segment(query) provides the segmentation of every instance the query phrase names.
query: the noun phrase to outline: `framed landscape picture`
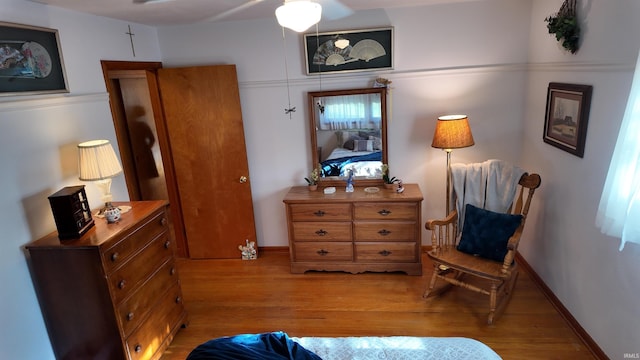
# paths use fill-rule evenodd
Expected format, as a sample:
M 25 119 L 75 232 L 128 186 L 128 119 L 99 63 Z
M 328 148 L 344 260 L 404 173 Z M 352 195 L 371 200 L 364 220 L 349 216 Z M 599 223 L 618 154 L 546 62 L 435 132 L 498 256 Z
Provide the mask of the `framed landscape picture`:
M 0 96 L 31 94 L 53 93 L 68 92 L 64 67 L 57 30 L 11 23 L 0 22 Z
M 580 85 L 557 83 L 549 83 L 547 95 L 546 111 L 543 140 L 547 143 L 580 157 L 583 157 L 586 137 L 592 90 L 592 86 L 588 85 Z
M 356 71 L 369 71 L 393 68 L 393 27 L 373 29 L 304 34 L 304 43 L 307 75 L 315 75 L 323 73 L 330 73 Z

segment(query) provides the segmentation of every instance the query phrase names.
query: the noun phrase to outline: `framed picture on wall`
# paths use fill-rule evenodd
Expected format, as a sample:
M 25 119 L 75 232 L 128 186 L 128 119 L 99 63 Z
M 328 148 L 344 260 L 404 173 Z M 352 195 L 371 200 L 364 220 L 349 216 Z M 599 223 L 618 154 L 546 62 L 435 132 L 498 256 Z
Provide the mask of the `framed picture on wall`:
M 586 137 L 592 90 L 592 86 L 588 85 L 581 85 L 558 83 L 549 83 L 547 95 L 546 111 L 543 140 L 547 143 L 566 151 L 579 157 L 583 157 Z
M 320 33 L 304 34 L 304 43 L 307 75 L 315 75 L 327 73 L 380 70 L 393 68 L 393 27 L 384 28 Z
M 68 92 L 67 84 L 57 30 L 11 23 L 0 22 L 0 96 Z

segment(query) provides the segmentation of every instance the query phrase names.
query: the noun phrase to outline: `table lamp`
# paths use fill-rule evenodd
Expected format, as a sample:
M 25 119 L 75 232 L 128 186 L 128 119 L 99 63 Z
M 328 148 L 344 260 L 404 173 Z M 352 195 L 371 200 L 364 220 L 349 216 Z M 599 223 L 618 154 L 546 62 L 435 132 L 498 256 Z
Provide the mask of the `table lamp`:
M 102 195 L 101 199 L 105 203 L 104 207 L 100 212 L 101 215 L 107 210 L 118 213 L 113 215 L 119 219 L 119 210 L 112 210 L 119 208 L 114 208 L 111 202 L 112 200 L 111 188 L 112 178 L 120 174 L 123 170 L 112 146 L 108 140 L 92 140 L 78 144 L 79 158 L 78 156 L 79 179 L 83 181 L 91 181 L 95 183 Z M 107 221 L 111 220 L 108 216 Z

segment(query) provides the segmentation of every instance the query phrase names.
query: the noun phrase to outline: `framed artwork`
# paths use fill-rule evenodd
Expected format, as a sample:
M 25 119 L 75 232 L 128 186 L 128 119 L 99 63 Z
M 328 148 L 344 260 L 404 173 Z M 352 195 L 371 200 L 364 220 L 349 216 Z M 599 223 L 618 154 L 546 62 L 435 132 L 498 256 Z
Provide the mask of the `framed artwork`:
M 57 30 L 11 23 L 0 22 L 0 96 L 68 92 L 64 67 Z
M 381 70 L 393 68 L 393 27 L 386 28 L 305 34 L 304 43 L 307 75 L 314 75 L 326 73 Z
M 566 151 L 579 157 L 583 157 L 586 137 L 592 90 L 592 86 L 588 85 L 580 85 L 557 83 L 549 83 L 547 95 L 546 111 L 543 140 L 547 143 Z

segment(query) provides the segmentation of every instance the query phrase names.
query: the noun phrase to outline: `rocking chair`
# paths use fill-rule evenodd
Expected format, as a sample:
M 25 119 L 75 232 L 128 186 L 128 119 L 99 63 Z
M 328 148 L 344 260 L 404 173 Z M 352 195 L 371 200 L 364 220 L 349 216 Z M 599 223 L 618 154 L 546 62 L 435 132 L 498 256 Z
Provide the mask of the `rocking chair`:
M 489 305 L 488 324 L 492 324 L 503 311 L 511 296 L 518 274 L 518 266 L 515 260 L 518 246 L 534 192 L 542 184 L 539 174 L 528 174 L 520 170 L 519 177 L 511 180 L 511 184 L 498 184 L 509 176 L 496 175 L 490 176 L 494 189 L 483 189 L 482 194 L 495 194 L 499 197 L 505 195 L 500 192 L 503 185 L 513 194 L 507 205 L 506 211 L 502 212 L 489 211 L 468 201 L 465 205 L 459 191 L 475 192 L 476 198 L 480 191 L 469 191 L 469 183 L 463 184 L 454 176 L 454 189 L 456 193 L 458 207 L 463 204 L 464 213 L 460 214 L 458 210 L 452 210 L 444 220 L 428 220 L 425 225 L 426 229 L 431 231 L 432 248 L 427 254 L 434 264 L 434 272 L 428 288 L 424 294 L 424 298 L 441 294 L 453 285 L 462 287 L 489 296 Z M 481 277 L 488 286 L 477 285 L 478 281 L 471 283 L 465 281 L 464 276 Z M 442 287 L 434 289 L 438 279 L 448 282 Z M 463 217 L 463 222 L 459 224 L 459 215 Z M 504 170 L 504 163 L 500 162 L 500 168 Z

